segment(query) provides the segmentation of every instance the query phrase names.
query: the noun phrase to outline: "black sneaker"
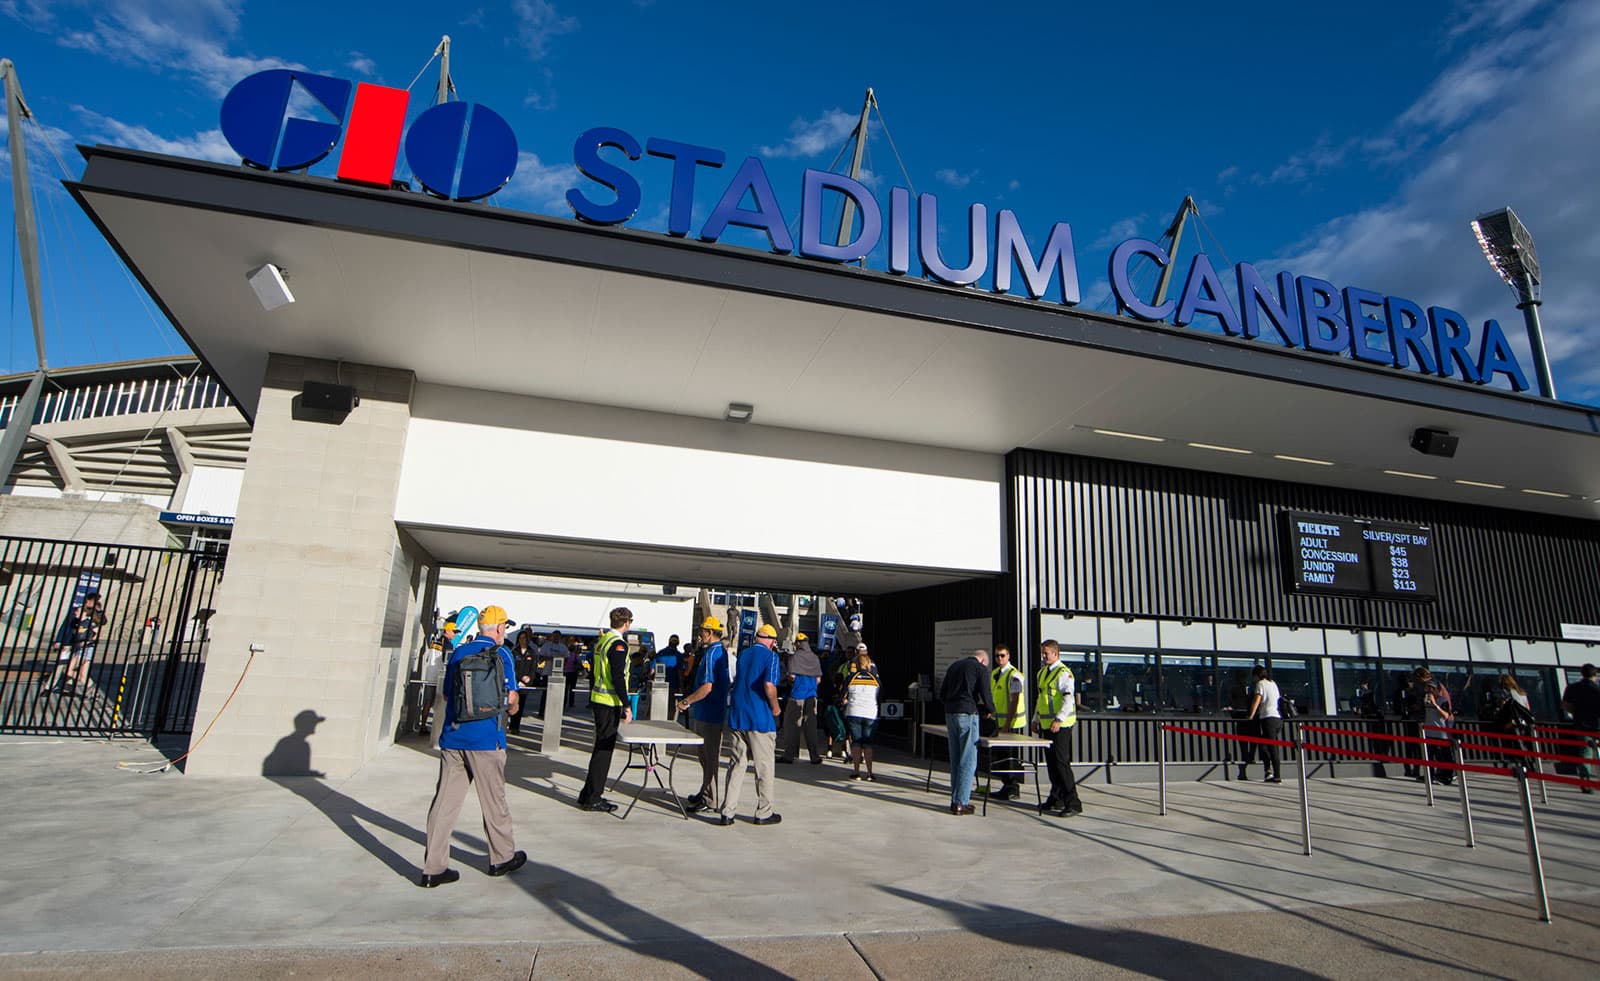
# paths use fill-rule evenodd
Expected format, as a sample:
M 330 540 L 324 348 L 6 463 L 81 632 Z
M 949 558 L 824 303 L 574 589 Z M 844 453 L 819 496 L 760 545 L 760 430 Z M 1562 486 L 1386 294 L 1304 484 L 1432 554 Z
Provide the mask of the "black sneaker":
M 582 806 L 585 811 L 609 813 L 618 810 L 618 805 L 603 798 L 600 798 Z
M 760 826 L 775 825 L 781 822 L 782 819 L 780 814 L 775 813 L 765 818 L 757 817 L 753 818 L 753 824 Z

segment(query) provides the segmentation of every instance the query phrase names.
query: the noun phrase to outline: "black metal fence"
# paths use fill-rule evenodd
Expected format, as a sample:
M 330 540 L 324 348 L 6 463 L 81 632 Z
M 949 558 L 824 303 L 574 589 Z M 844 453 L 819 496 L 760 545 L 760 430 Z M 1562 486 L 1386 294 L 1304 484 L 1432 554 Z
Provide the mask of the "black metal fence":
M 0 731 L 36 733 L 135 734 L 147 736 L 192 733 L 216 591 L 226 558 L 226 544 L 216 542 L 196 550 L 0 537 Z M 90 643 L 69 641 L 67 625 L 89 592 L 98 592 L 106 620 Z

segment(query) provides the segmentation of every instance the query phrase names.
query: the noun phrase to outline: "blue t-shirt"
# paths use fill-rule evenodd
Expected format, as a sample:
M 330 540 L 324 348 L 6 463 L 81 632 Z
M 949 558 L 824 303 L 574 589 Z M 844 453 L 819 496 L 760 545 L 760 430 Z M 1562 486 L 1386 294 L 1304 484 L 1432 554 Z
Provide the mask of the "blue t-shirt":
M 723 644 L 718 641 L 698 652 L 691 689 L 697 689 L 709 682 L 713 686 L 709 695 L 690 706 L 691 717 L 696 721 L 709 724 L 725 724 L 730 677 L 727 657 Z
M 739 653 L 736 679 L 731 687 L 727 724 L 730 729 L 739 731 L 776 732 L 776 721 L 765 691 L 765 684 L 776 685 L 779 679 L 779 663 L 776 654 L 761 644 L 753 644 Z
M 812 676 L 796 675 L 791 689 L 790 698 L 797 700 L 804 700 L 816 697 L 818 692 L 818 679 Z
M 469 750 L 485 750 L 506 749 L 507 743 L 502 718 L 483 719 L 456 724 L 454 718 L 454 699 L 447 697 L 455 688 L 458 665 L 463 656 L 474 654 L 494 645 L 488 638 L 480 638 L 460 646 L 450 655 L 445 672 L 446 712 L 444 725 L 440 735 L 440 747 L 444 749 Z M 509 651 L 502 645 L 498 650 L 504 665 L 504 679 L 507 692 L 517 690 L 514 663 Z

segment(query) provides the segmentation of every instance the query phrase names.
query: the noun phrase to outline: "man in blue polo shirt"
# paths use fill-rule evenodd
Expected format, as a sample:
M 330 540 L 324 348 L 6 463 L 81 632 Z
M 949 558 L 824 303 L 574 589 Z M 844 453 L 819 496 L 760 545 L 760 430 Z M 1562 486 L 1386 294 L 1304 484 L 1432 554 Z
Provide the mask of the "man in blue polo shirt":
M 777 639 L 776 629 L 767 623 L 758 629 L 754 643 L 739 653 L 733 682 L 730 687 L 727 726 L 731 736 L 732 752 L 718 824 L 724 826 L 733 825 L 747 761 L 754 763 L 757 802 L 753 824 L 759 825 L 778 824 L 782 817 L 773 810 L 773 796 L 776 731 L 776 721 L 781 712 L 777 695 L 777 684 L 780 674 L 778 658 L 773 650 Z
M 700 790 L 685 802 L 690 811 L 716 811 L 718 796 L 718 771 L 726 714 L 730 677 L 728 659 L 722 642 L 723 624 L 717 617 L 707 616 L 696 631 L 699 650 L 695 665 L 691 691 L 677 702 L 677 710 L 690 712 L 692 730 L 703 738 L 698 757 L 702 767 L 702 784 Z
M 476 789 L 490 854 L 489 876 L 503 876 L 525 865 L 526 852 L 515 849 L 512 822 L 505 795 L 506 715 L 457 723 L 454 717 L 458 666 L 463 659 L 494 647 L 502 659 L 509 711 L 516 712 L 519 698 L 512 655 L 503 645 L 507 627 L 512 625 L 501 606 L 489 605 L 479 614 L 477 638 L 453 650 L 445 667 L 445 720 L 440 736 L 440 772 L 435 795 L 428 814 L 425 859 L 419 885 L 427 889 L 458 880 L 460 873 L 448 867 L 450 843 L 469 783 Z

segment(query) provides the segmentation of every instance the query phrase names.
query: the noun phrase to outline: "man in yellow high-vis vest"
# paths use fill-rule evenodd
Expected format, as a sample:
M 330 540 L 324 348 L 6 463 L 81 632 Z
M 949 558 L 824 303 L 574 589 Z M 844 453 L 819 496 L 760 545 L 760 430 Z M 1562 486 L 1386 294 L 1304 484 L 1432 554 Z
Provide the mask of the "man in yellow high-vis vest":
M 1050 796 L 1040 807 L 1040 812 L 1056 816 L 1070 816 L 1082 813 L 1082 804 L 1077 792 L 1072 766 L 1072 730 L 1077 722 L 1075 681 L 1071 671 L 1060 659 L 1060 650 L 1057 640 L 1046 640 L 1041 645 L 1041 667 L 1037 678 L 1039 694 L 1035 722 L 1040 736 L 1052 742 L 1046 753 L 1046 764 L 1051 784 Z
M 990 673 L 992 698 L 995 708 L 995 729 L 997 733 L 1023 735 L 1027 732 L 1028 717 L 1025 706 L 1025 677 L 1011 662 L 1011 653 L 1006 645 L 998 645 L 994 653 L 994 666 Z M 1002 788 L 994 795 L 997 800 L 1013 799 L 1021 794 L 1021 774 L 1016 772 L 1001 772 Z
M 602 796 L 620 726 L 633 720 L 628 689 L 628 651 L 624 634 L 634 618 L 626 607 L 618 607 L 609 612 L 610 628 L 600 635 L 594 647 L 590 701 L 594 719 L 594 743 L 585 783 L 577 802 L 584 810 L 606 812 L 615 811 L 617 806 Z

